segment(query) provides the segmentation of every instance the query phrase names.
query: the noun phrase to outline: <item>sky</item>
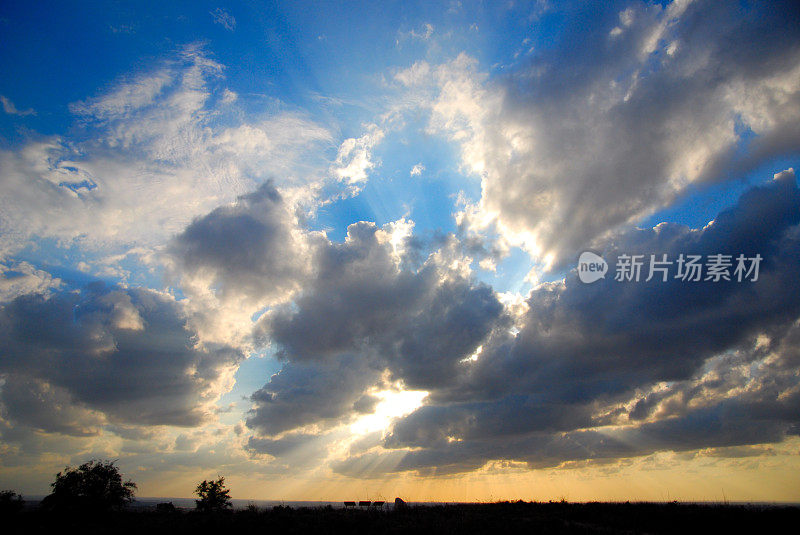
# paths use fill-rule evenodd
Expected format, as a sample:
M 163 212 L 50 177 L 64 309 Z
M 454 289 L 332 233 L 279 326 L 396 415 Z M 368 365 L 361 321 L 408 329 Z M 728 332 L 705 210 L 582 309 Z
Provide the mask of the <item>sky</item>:
M 234 498 L 288 500 L 406 499 L 411 501 L 618 500 L 800 501 L 800 188 L 800 13 L 795 3 L 778 1 L 460 2 L 2 2 L 0 11 L 0 486 L 27 495 L 46 495 L 57 471 L 93 458 L 114 460 L 142 496 L 189 497 L 200 480 L 224 475 Z

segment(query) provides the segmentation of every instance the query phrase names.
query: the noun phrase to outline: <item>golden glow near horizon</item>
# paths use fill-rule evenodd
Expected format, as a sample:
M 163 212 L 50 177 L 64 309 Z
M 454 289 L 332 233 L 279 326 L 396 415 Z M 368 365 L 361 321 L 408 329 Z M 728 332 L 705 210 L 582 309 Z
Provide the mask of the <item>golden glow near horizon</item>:
M 427 477 L 406 473 L 363 479 L 350 478 L 323 471 L 310 476 L 285 475 L 276 478 L 258 474 L 257 470 L 244 474 L 225 474 L 234 498 L 243 499 L 300 501 L 338 501 L 356 499 L 393 499 L 397 496 L 409 501 L 468 501 L 485 502 L 503 500 L 548 501 L 565 499 L 569 501 L 624 501 L 791 502 L 800 503 L 800 439 L 796 437 L 778 445 L 739 448 L 740 458 L 725 458 L 726 449 L 713 449 L 687 453 L 662 452 L 643 457 L 610 462 L 606 464 L 578 463 L 550 469 L 530 470 L 522 463 L 494 462 L 477 471 L 462 474 Z M 140 496 L 189 496 L 199 477 L 167 472 L 163 474 L 151 474 L 154 478 L 140 481 Z

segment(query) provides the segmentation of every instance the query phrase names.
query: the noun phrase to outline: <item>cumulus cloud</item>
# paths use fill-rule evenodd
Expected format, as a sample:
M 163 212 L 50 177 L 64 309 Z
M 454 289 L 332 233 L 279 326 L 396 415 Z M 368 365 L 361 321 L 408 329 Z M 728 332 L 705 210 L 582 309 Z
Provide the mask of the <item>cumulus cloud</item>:
M 272 183 L 267 182 L 254 192 L 239 197 L 235 203 L 217 208 L 204 216 L 196 219 L 171 242 L 169 251 L 176 264 L 177 273 L 186 278 L 185 283 L 216 288 L 222 296 L 242 296 L 255 303 L 265 300 L 285 300 L 285 295 L 292 293 L 304 279 L 310 268 L 308 260 L 310 246 L 306 235 L 298 230 L 296 217 Z M 199 283 L 190 280 L 199 278 Z
M 79 291 L 20 295 L 0 309 L 0 372 L 6 380 L 1 394 L 5 413 L 21 425 L 33 425 L 51 431 L 86 428 L 89 415 L 95 415 L 94 420 L 133 424 L 193 426 L 211 418 L 211 405 L 230 385 L 231 375 L 243 356 L 238 350 L 225 346 L 199 346 L 180 304 L 168 295 L 145 289 L 121 289 L 97 283 Z
M 397 80 L 423 95 L 430 112 L 429 130 L 446 134 L 460 146 L 462 166 L 482 178 L 482 194 L 470 223 L 480 230 L 497 226 L 514 243 L 522 245 L 539 259 L 551 256 L 560 262 L 613 230 L 673 201 L 691 183 L 727 179 L 766 159 L 793 150 L 800 138 L 797 126 L 800 107 L 798 14 L 791 2 L 749 7 L 760 14 L 752 17 L 727 4 L 676 2 L 665 6 L 638 4 L 621 8 L 612 3 L 599 8 L 580 3 L 566 8 L 573 25 L 555 44 L 535 51 L 531 58 L 506 68 L 507 75 L 491 80 L 479 70 L 476 62 L 465 55 L 436 68 L 421 62 L 398 74 Z M 611 28 L 620 29 L 609 39 Z
M 762 255 L 765 259 L 757 282 L 686 282 L 679 280 L 621 283 L 609 277 L 589 286 L 578 281 L 574 271 L 562 282 L 543 284 L 531 293 L 516 336 L 502 332 L 483 342 L 481 354 L 460 374 L 430 393 L 430 402 L 396 424 L 384 444 L 390 449 L 417 448 L 392 465 L 392 470 L 471 469 L 493 459 L 523 460 L 534 466 L 552 466 L 570 460 L 629 457 L 661 450 L 681 450 L 774 442 L 796 432 L 797 427 L 796 322 L 800 315 L 796 271 L 800 254 L 800 195 L 793 172 L 779 173 L 772 182 L 744 193 L 738 204 L 701 229 L 663 224 L 651 229 L 635 229 L 613 236 L 600 251 L 612 264 L 619 254 L 724 254 Z M 364 464 L 355 459 L 340 466 L 346 472 Z
M 320 250 L 314 260 L 318 271 L 292 306 L 277 309 L 262 320 L 262 326 L 282 349 L 284 357 L 300 361 L 317 361 L 335 357 L 344 352 L 362 349 L 376 353 L 403 377 L 409 387 L 422 388 L 435 384 L 454 372 L 459 360 L 472 353 L 502 315 L 502 307 L 488 286 L 471 281 L 458 272 L 452 272 L 432 258 L 418 270 L 405 269 L 398 262 L 390 242 L 382 241 L 376 225 L 359 223 L 349 226 L 347 241 L 343 244 L 332 244 Z M 308 337 L 302 333 L 312 325 L 316 336 Z
M 258 334 L 275 343 L 286 364 L 252 399 L 254 405 L 247 425 L 256 432 L 251 448 L 266 451 L 275 444 L 259 439 L 307 428 L 306 434 L 353 420 L 365 394 L 387 376 L 407 387 L 430 392 L 424 406 L 397 420 L 382 442 L 334 463 L 336 471 L 354 476 L 383 471 L 458 472 L 477 468 L 492 460 L 515 460 L 536 468 L 574 461 L 619 459 L 661 451 L 726 447 L 779 441 L 795 431 L 796 378 L 790 360 L 798 355 L 786 335 L 800 315 L 795 271 L 800 257 L 800 192 L 791 169 L 742 195 L 738 203 L 701 229 L 666 223 L 651 229 L 633 229 L 613 234 L 598 250 L 613 266 L 619 254 L 732 254 L 764 257 L 758 281 L 686 282 L 679 280 L 622 283 L 608 277 L 590 286 L 579 282 L 574 271 L 562 281 L 540 284 L 521 305 L 506 309 L 491 289 L 473 281 L 440 249 L 414 269 L 403 255 L 398 256 L 381 230 L 367 222 L 350 226 L 346 242 L 321 246 L 314 254 L 315 271 L 293 303 L 270 311 L 259 321 Z M 724 371 L 733 365 L 761 370 L 755 376 Z
M 391 380 L 400 380 L 408 389 L 424 389 L 437 387 L 459 373 L 463 359 L 469 357 L 489 334 L 507 323 L 503 307 L 489 287 L 472 280 L 440 254 L 431 255 L 417 270 L 406 263 L 407 257 L 398 254 L 392 243 L 389 225 L 385 230 L 364 222 L 350 225 L 345 243 L 329 243 L 316 249 L 313 261 L 314 271 L 292 304 L 278 307 L 262 316 L 256 335 L 277 345 L 279 357 L 287 361 L 283 369 L 253 396 L 254 406 L 248 425 L 269 435 L 299 427 L 348 417 L 362 411 L 367 390 L 377 385 L 387 370 Z

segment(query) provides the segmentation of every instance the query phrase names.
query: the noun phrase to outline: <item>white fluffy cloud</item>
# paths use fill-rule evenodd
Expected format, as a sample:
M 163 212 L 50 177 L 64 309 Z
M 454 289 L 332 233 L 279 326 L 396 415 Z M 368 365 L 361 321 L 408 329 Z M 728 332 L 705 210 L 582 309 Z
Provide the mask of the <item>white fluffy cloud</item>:
M 587 4 L 566 7 L 574 24 L 553 46 L 538 51 L 491 81 L 466 54 L 437 67 L 421 61 L 396 75 L 397 81 L 423 96 L 415 100 L 430 111 L 429 131 L 445 134 L 460 146 L 462 166 L 482 179 L 482 194 L 478 204 L 467 211 L 469 224 L 482 232 L 496 224 L 508 239 L 527 248 L 537 258 L 563 260 L 613 230 L 673 201 L 689 184 L 727 178 L 734 170 L 739 173 L 765 158 L 785 153 L 800 143 L 800 51 L 789 6 L 773 6 L 749 20 L 732 5 L 685 2 L 675 2 L 666 7 L 638 4 L 620 10 L 610 3 L 601 9 Z M 745 146 L 748 131 L 757 136 Z M 584 32 L 586 26 L 599 31 Z
M 384 138 L 384 131 L 376 125 L 368 125 L 366 133 L 358 138 L 349 138 L 343 141 L 340 147 L 335 161 L 330 172 L 350 188 L 351 193 L 357 193 L 368 178 L 368 174 L 376 165 L 371 153 L 372 149 Z
M 89 248 L 113 245 L 157 246 L 184 228 L 194 217 L 231 201 L 272 177 L 279 177 L 284 185 L 300 186 L 324 178 L 328 163 L 322 154 L 332 143 L 331 132 L 296 111 L 284 109 L 245 120 L 231 108 L 230 92 L 222 86 L 224 67 L 211 59 L 198 46 L 190 46 L 157 69 L 122 80 L 101 95 L 70 106 L 86 136 L 78 140 L 56 136 L 30 142 L 14 151 L 0 151 L 0 227 L 2 234 L 1 250 L 10 254 L 34 237 L 55 238 L 66 244 L 76 241 Z

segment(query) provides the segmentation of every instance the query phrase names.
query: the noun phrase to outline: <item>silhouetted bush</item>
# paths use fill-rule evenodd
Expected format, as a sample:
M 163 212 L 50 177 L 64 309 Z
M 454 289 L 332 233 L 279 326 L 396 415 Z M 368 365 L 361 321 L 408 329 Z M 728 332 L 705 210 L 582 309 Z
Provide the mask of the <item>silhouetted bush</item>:
M 133 500 L 136 484 L 129 480 L 124 482 L 118 468 L 114 465 L 114 461 L 92 460 L 75 468 L 67 466 L 64 471 L 57 474 L 56 479 L 51 485 L 53 492 L 42 501 L 42 508 L 53 510 L 109 510 L 113 508 L 120 508 Z
M 251 514 L 257 514 L 260 512 L 259 508 L 255 503 L 251 502 L 245 507 L 245 511 Z
M 176 508 L 172 502 L 165 502 L 156 504 L 156 511 L 160 513 L 176 513 Z
M 0 514 L 5 515 L 12 515 L 17 513 L 22 510 L 23 504 L 22 496 L 11 490 L 0 491 Z

